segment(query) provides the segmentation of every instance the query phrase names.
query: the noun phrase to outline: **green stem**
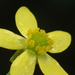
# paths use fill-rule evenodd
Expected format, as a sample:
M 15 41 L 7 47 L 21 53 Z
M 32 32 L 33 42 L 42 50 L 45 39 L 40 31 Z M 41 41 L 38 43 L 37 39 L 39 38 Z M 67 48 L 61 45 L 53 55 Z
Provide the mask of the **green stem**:
M 10 72 L 9 72 L 5 75 L 10 75 Z
M 12 62 L 16 59 L 16 57 L 20 55 L 24 50 L 17 50 L 14 54 L 10 59 L 11 63 Z

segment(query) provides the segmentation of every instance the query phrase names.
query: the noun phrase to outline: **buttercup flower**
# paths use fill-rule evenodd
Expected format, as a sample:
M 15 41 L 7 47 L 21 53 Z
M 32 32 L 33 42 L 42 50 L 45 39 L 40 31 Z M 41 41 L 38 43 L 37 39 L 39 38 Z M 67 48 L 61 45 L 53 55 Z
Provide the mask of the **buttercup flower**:
M 71 42 L 71 36 L 68 32 L 57 30 L 58 31 L 54 31 L 47 33 L 46 34 L 45 30 L 43 30 L 39 28 L 38 28 L 36 19 L 33 14 L 32 14 L 28 8 L 23 6 L 24 7 L 19 8 L 18 11 L 17 11 L 15 16 L 16 24 L 17 27 L 20 32 L 24 37 L 23 37 L 12 32 L 8 30 L 0 28 L 0 47 L 1 47 L 13 50 L 17 50 L 15 54 L 11 57 L 10 62 L 11 60 L 12 64 L 10 68 L 10 74 L 8 75 L 33 75 L 35 67 L 35 66 L 38 62 L 40 68 L 44 75 L 68 75 L 55 59 L 51 57 L 51 56 L 47 54 L 47 52 L 54 53 L 59 53 L 65 50 L 66 49 L 67 49 Z

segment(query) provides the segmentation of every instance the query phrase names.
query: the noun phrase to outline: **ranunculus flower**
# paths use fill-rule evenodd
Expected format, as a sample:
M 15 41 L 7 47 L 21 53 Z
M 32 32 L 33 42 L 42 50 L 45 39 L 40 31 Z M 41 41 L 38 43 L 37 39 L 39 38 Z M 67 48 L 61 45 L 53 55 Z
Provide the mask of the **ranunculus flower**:
M 19 8 L 18 11 L 17 11 L 15 16 L 16 24 L 17 27 L 20 32 L 24 37 L 23 37 L 12 32 L 8 30 L 0 28 L 0 47 L 6 48 L 12 50 L 17 50 L 17 52 L 12 56 L 10 60 L 12 63 L 11 67 L 10 68 L 10 72 L 6 75 L 33 75 L 35 69 L 35 65 L 38 63 L 40 68 L 44 75 L 68 75 L 55 59 L 51 57 L 51 56 L 47 54 L 47 52 L 54 53 L 59 53 L 67 49 L 71 42 L 71 36 L 68 32 L 57 30 L 58 31 L 53 31 L 48 33 L 44 32 L 46 31 L 39 28 L 38 27 L 36 19 L 33 14 L 32 14 L 28 8 L 23 6 L 24 7 Z

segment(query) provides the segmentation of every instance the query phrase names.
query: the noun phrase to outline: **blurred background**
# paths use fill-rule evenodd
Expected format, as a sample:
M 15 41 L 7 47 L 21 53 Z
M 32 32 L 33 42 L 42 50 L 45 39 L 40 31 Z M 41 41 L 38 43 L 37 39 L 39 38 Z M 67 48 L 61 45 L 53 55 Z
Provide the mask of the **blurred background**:
M 32 12 L 35 16 L 37 20 L 38 24 L 38 26 L 42 29 L 46 30 L 46 32 L 48 32 L 56 30 L 61 30 L 69 32 L 72 36 L 72 42 L 69 48 L 65 51 L 61 53 L 55 54 L 50 54 L 51 56 L 57 60 L 60 64 L 69 74 L 70 75 L 74 75 L 75 73 L 75 52 L 74 48 L 75 49 L 74 45 L 75 39 L 74 40 L 75 36 L 74 34 L 75 30 L 74 27 L 75 29 L 75 0 L 1 0 L 0 3 L 0 28 L 4 28 L 12 31 L 20 35 L 21 35 L 16 27 L 15 22 L 15 14 L 19 7 L 24 6 L 28 7 Z M 15 51 L 7 50 L 9 49 L 0 48 L 0 75 L 6 75 L 6 74 L 9 70 L 11 64 L 9 60 L 12 55 L 13 55 Z M 43 75 L 38 65 L 36 65 L 36 67 L 34 75 Z

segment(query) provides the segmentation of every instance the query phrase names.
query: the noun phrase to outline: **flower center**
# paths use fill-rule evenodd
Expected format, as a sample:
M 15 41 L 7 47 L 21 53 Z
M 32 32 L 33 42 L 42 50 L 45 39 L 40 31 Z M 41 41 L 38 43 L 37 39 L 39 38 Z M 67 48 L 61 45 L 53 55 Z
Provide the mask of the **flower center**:
M 27 34 L 28 38 L 26 40 L 26 49 L 29 49 L 34 51 L 38 54 L 43 54 L 41 53 L 48 52 L 51 48 L 52 50 L 53 41 L 49 38 L 48 37 L 48 36 L 44 30 L 37 28 L 33 30 L 30 29 L 30 31 L 29 29 Z

